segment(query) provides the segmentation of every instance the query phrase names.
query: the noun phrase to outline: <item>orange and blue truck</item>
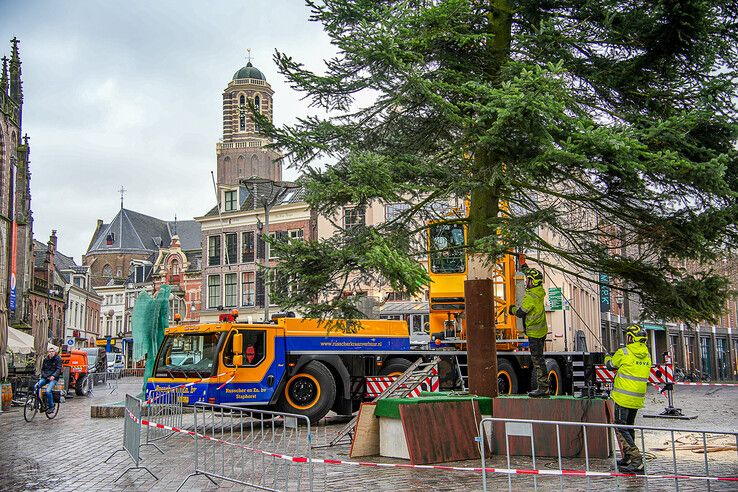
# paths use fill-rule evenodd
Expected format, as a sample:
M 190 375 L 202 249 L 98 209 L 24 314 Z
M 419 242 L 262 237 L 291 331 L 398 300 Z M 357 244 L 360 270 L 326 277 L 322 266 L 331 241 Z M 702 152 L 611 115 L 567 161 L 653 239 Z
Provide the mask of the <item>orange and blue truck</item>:
M 166 329 L 165 337 L 158 351 L 153 377 L 148 380 L 147 392 L 190 383 L 185 389 L 183 404 L 190 405 L 200 402 L 249 406 L 266 406 L 287 412 L 305 415 L 316 421 L 332 410 L 341 415 L 350 415 L 365 397 L 365 376 L 396 376 L 405 371 L 418 356 L 413 357 L 407 325 L 404 321 L 382 320 L 361 320 L 356 334 L 329 328 L 318 319 L 278 318 L 271 324 L 238 323 L 232 316 L 224 316 L 220 322 L 196 325 L 178 325 Z

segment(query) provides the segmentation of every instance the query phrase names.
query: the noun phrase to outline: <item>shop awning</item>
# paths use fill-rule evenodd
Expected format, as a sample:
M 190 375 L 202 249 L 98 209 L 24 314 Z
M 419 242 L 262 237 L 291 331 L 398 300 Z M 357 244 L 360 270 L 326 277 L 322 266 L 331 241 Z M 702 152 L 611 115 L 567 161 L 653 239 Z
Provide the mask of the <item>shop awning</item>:
M 380 308 L 380 315 L 386 316 L 387 315 L 423 314 L 429 314 L 429 303 L 421 301 L 391 301 L 385 303 Z

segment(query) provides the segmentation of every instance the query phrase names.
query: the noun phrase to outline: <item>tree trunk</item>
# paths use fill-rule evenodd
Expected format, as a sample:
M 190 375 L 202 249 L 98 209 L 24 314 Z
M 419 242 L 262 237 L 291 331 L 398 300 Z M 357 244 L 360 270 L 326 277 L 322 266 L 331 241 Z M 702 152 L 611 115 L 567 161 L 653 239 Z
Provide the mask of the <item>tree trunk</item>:
M 488 279 L 467 280 L 464 285 L 466 308 L 467 355 L 469 388 L 470 392 L 481 396 L 494 397 L 498 396 L 497 371 L 496 338 L 494 301 L 492 280 Z

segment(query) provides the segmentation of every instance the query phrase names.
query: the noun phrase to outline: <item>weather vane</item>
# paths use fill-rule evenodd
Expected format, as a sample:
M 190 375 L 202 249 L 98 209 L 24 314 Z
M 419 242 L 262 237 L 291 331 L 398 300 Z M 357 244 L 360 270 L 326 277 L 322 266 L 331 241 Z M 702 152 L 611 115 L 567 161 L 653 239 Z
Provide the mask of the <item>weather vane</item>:
M 251 53 L 251 48 L 247 48 L 247 60 L 250 64 L 252 58 Z

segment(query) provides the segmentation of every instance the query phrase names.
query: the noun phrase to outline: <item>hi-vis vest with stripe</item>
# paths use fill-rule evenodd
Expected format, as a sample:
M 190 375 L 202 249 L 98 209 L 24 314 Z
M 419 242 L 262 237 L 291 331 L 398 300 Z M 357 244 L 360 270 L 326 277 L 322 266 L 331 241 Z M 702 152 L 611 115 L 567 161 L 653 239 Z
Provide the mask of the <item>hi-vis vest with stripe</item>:
M 548 329 L 544 305 L 545 289 L 540 285 L 527 290 L 521 304 L 521 309 L 526 313 L 525 322 L 527 337 L 540 338 L 547 337 Z
M 612 357 L 605 358 L 606 366 L 611 369 L 617 369 L 611 396 L 614 401 L 622 407 L 634 409 L 642 408 L 644 404 L 652 362 L 645 344 L 640 342 L 634 342 L 620 349 Z

